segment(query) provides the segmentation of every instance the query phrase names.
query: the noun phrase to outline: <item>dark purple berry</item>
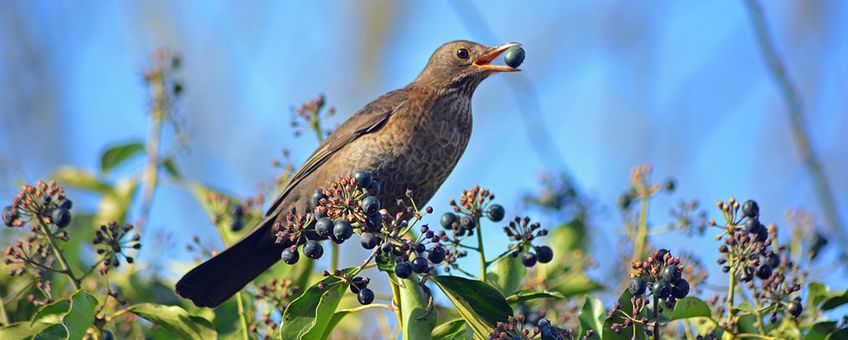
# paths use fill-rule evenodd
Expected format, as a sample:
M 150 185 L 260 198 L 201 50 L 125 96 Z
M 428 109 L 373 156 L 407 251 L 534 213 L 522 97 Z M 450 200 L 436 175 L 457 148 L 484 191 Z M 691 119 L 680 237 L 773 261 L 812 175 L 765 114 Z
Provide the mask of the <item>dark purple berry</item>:
M 667 265 L 661 273 L 661 278 L 669 282 L 675 282 L 681 278 L 682 273 L 677 265 Z
M 53 210 L 51 217 L 54 224 L 59 228 L 64 228 L 70 223 L 71 219 L 71 213 L 66 209 L 60 207 Z
M 359 303 L 363 305 L 367 305 L 372 303 L 374 299 L 374 293 L 371 289 L 367 288 L 365 288 L 360 290 L 357 296 Z
M 742 204 L 742 211 L 744 215 L 750 218 L 757 218 L 759 215 L 759 208 L 757 203 L 753 200 L 748 200 Z
M 494 222 L 498 222 L 502 221 L 505 215 L 505 210 L 502 205 L 496 204 L 490 205 L 486 212 L 487 218 Z
M 793 300 L 793 301 L 788 304 L 786 308 L 786 311 L 795 318 L 797 318 L 803 311 L 803 307 L 801 304 L 801 299 L 797 297 Z
M 381 189 L 381 185 L 376 181 L 372 181 L 368 187 L 368 192 L 374 195 L 378 195 L 379 194 Z
M 689 282 L 683 279 L 679 279 L 672 285 L 671 290 L 671 295 L 677 299 L 681 299 L 687 296 L 689 292 L 690 288 Z
M 392 253 L 393 249 L 393 247 L 391 243 L 386 242 L 381 245 L 381 250 L 382 252 L 387 254 Z
M 412 262 L 411 267 L 412 265 L 412 270 L 417 273 L 424 273 L 428 271 L 429 264 L 427 259 L 426 259 L 422 257 L 416 257 Z
M 366 249 L 372 249 L 376 247 L 378 243 L 378 239 L 373 233 L 367 232 L 362 234 L 361 234 L 360 238 L 361 242 L 361 245 Z
M 756 272 L 756 276 L 762 280 L 766 280 L 771 277 L 772 273 L 773 272 L 772 267 L 767 264 L 763 264 L 758 267 Z
M 435 264 L 438 264 L 445 260 L 446 255 L 446 252 L 444 248 L 440 246 L 435 246 L 429 250 L 428 255 L 429 260 Z
M 323 238 L 329 237 L 332 233 L 333 223 L 329 218 L 323 217 L 317 220 L 315 224 L 315 230 L 318 235 Z
M 296 249 L 295 247 L 293 251 L 293 247 L 289 247 L 289 248 L 284 249 L 281 256 L 282 260 L 287 264 L 292 265 L 298 262 L 299 258 L 299 254 Z
M 63 198 L 57 202 L 58 207 L 60 207 L 69 210 L 72 208 L 73 204 L 74 203 L 70 200 L 66 198 Z
M 346 241 L 348 239 L 352 236 L 353 232 L 353 228 L 350 222 L 340 219 L 335 221 L 333 228 L 333 236 L 338 240 L 342 242 Z
M 454 213 L 450 212 L 447 212 L 442 215 L 440 219 L 440 223 L 443 228 L 447 230 L 449 230 L 453 228 L 453 224 L 458 222 L 458 218 L 457 217 Z
M 231 231 L 236 232 L 237 232 L 243 229 L 243 222 L 241 218 L 234 218 L 232 221 L 230 228 Z
M 647 284 L 645 280 L 637 277 L 630 280 L 628 286 L 629 292 L 634 296 L 640 296 L 645 293 L 647 288 Z
M 373 214 L 369 215 L 366 219 L 366 227 L 367 225 L 369 231 L 378 232 L 383 229 L 382 228 L 382 214 L 378 213 Z
M 360 205 L 362 209 L 366 215 L 372 215 L 377 214 L 380 208 L 380 203 L 379 199 L 375 196 L 367 196 L 361 201 Z
M 459 223 L 460 227 L 461 227 L 466 230 L 471 230 L 475 228 L 476 227 L 476 223 L 475 219 L 471 216 L 467 215 L 463 215 L 460 219 Z
M 426 249 L 424 245 L 420 243 L 417 243 L 414 247 L 415 252 L 420 254 L 421 253 L 422 253 L 427 250 Z
M 522 257 L 522 262 L 524 266 L 528 267 L 532 267 L 536 264 L 537 260 L 536 255 L 532 253 L 526 252 Z
M 744 227 L 746 232 L 753 234 L 758 234 L 760 230 L 763 226 L 762 225 L 756 218 L 748 218 L 746 222 Z
M 513 68 L 517 68 L 519 66 L 523 63 L 525 57 L 525 53 L 524 49 L 519 46 L 514 46 L 509 48 L 506 52 L 504 56 L 504 62 L 509 66 Z
M 543 263 L 547 263 L 551 261 L 553 257 L 553 252 L 551 248 L 547 246 L 539 246 L 535 248 L 536 251 L 536 255 L 538 262 Z
M 760 228 L 757 234 L 757 241 L 761 242 L 763 243 L 767 241 L 769 234 L 766 228 Z
M 368 278 L 360 276 L 352 278 L 351 282 L 349 287 L 352 293 L 356 294 L 358 293 L 363 289 L 367 288 L 367 286 L 370 281 Z
M 11 227 L 13 226 L 13 222 L 18 218 L 18 210 L 10 206 L 8 206 L 3 209 L 2 214 L 2 218 L 3 222 L 7 227 Z
M 396 264 L 395 270 L 395 275 L 400 278 L 408 278 L 412 273 L 412 268 L 410 264 L 405 262 L 401 262 Z
M 780 266 L 781 262 L 780 256 L 774 253 L 770 253 L 767 257 L 766 260 L 766 264 L 772 267 L 772 268 L 776 268 Z
M 671 294 L 671 288 L 667 281 L 661 280 L 657 280 L 652 286 L 652 291 L 655 296 L 660 299 L 665 299 Z
M 663 261 L 666 254 L 669 254 L 669 251 L 666 249 L 659 249 L 657 252 L 657 260 Z
M 317 206 L 320 204 L 320 200 L 326 197 L 323 193 L 321 189 L 317 189 L 313 194 L 311 200 L 313 206 Z
M 319 259 L 323 254 L 324 250 L 320 243 L 314 240 L 310 240 L 305 243 L 302 250 L 307 257 L 314 259 Z
M 373 178 L 371 172 L 360 170 L 354 172 L 353 176 L 356 180 L 357 181 L 357 185 L 361 187 L 362 188 L 369 188 L 372 182 Z

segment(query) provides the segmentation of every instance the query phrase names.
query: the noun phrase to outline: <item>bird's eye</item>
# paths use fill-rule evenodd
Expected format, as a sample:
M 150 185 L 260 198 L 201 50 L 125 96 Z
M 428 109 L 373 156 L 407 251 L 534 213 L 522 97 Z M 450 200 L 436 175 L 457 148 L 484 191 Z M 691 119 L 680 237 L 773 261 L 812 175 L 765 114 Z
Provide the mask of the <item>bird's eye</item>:
M 469 51 L 468 50 L 464 48 L 461 48 L 457 50 L 457 57 L 461 59 L 468 59 L 469 55 Z

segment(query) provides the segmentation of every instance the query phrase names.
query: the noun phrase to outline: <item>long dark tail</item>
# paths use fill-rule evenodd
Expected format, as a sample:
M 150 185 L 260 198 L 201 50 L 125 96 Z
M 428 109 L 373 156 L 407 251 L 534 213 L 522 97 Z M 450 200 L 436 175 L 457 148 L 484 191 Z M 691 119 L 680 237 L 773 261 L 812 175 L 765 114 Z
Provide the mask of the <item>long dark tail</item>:
M 190 271 L 176 283 L 176 293 L 180 296 L 190 300 L 199 307 L 216 307 L 227 300 L 260 274 L 280 259 L 280 254 L 285 246 L 275 244 L 271 230 L 274 220 L 274 216 L 270 216 L 261 222 L 260 226 L 249 235 L 221 253 L 208 260 Z

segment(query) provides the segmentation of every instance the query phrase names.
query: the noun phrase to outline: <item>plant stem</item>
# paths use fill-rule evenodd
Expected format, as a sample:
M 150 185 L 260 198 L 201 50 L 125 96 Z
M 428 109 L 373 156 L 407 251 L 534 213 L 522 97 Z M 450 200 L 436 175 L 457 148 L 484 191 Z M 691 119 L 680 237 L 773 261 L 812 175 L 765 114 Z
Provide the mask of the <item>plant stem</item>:
M 691 323 L 687 320 L 683 320 L 683 324 L 684 332 L 685 335 L 687 340 L 691 340 L 695 339 L 695 337 L 691 329 Z
M 787 112 L 796 147 L 801 155 L 804 165 L 813 178 L 815 189 L 826 219 L 842 249 L 848 248 L 848 236 L 845 232 L 845 227 L 839 217 L 833 192 L 825 175 L 822 167 L 811 145 L 810 139 L 805 126 L 803 109 L 798 92 L 791 81 L 784 65 L 777 52 L 769 33 L 769 29 L 765 19 L 761 5 L 757 0 L 747 0 L 746 4 L 756 36 L 760 50 L 779 89 L 788 108 Z
M 403 329 L 403 321 L 401 311 L 400 292 L 399 287 L 394 281 L 390 279 L 389 281 L 392 289 L 393 296 L 392 303 L 396 316 L 398 324 L 398 329 Z
M 653 331 L 654 339 L 656 340 L 660 339 L 659 335 L 660 331 L 659 324 L 659 301 L 658 297 L 655 293 L 653 296 L 653 304 L 654 324 Z
M 637 261 L 641 259 L 645 256 L 644 252 L 647 244 L 648 234 L 647 216 L 648 212 L 649 198 L 647 195 L 642 195 L 640 202 L 640 213 L 638 219 L 638 225 L 637 234 L 634 240 L 634 251 L 632 259 L 633 261 Z
M 142 234 L 145 225 L 149 217 L 158 177 L 159 161 L 159 149 L 162 126 L 162 122 L 167 114 L 166 102 L 164 86 L 164 74 L 160 74 L 153 82 L 153 106 L 151 114 L 151 124 L 146 144 L 147 158 L 143 176 L 144 184 L 141 213 L 138 225 L 138 233 Z
M 480 223 L 480 218 L 475 217 L 476 221 L 476 227 L 478 244 L 478 248 L 480 257 L 481 271 L 481 281 L 486 282 L 487 276 L 487 263 L 485 259 L 485 255 L 482 237 L 482 233 Z
M 241 323 L 242 332 L 242 338 L 246 340 L 250 339 L 248 326 L 245 314 L 244 302 L 243 298 L 243 294 L 241 291 L 236 294 L 238 307 L 239 318 Z
M 334 272 L 338 269 L 339 255 L 339 245 L 334 242 L 331 241 L 331 257 L 330 272 Z
M 9 323 L 8 316 L 4 305 L 5 303 L 1 295 L 0 297 L 0 322 L 4 325 L 8 325 Z
M 395 308 L 389 305 L 385 304 L 370 304 L 368 305 L 364 305 L 352 308 L 339 310 L 338 312 L 347 312 L 351 313 L 358 312 L 364 310 L 376 308 L 382 308 L 390 311 L 394 311 L 396 309 Z
M 49 245 L 60 264 L 62 269 L 62 273 L 66 275 L 70 279 L 71 283 L 76 291 L 81 289 L 80 282 L 73 273 L 69 265 L 51 232 L 49 228 L 43 222 L 40 217 L 36 216 L 35 219 L 38 220 L 38 223 L 48 241 Z
M 733 311 L 733 303 L 736 285 L 736 279 L 735 275 L 737 270 L 735 263 L 733 263 L 734 259 L 732 254 L 729 263 L 730 263 L 731 269 L 729 273 L 729 283 L 727 295 L 727 307 L 728 323 L 732 320 L 734 312 Z

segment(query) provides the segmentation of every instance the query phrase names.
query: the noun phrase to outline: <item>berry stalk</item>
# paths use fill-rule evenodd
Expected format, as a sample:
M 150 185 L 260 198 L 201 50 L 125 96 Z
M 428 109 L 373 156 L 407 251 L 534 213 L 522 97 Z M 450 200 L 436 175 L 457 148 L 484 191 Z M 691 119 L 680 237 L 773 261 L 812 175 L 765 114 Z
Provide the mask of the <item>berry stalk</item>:
M 43 221 L 41 217 L 36 217 L 35 220 L 37 220 L 40 227 L 46 238 L 47 239 L 51 249 L 54 254 L 59 262 L 62 268 L 61 273 L 65 274 L 70 279 L 71 283 L 76 291 L 81 289 L 80 282 L 73 273 L 70 267 L 61 250 L 56 242 L 54 237 L 49 228 Z

